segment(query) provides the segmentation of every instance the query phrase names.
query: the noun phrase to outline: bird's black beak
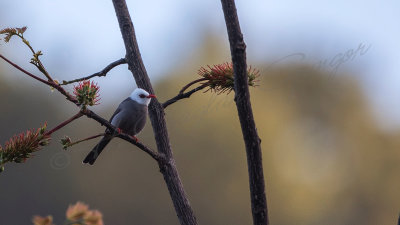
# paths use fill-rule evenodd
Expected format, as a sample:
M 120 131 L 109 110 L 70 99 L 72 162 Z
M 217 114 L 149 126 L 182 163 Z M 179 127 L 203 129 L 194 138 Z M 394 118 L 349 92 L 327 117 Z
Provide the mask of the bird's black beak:
M 156 95 L 150 94 L 145 98 L 156 98 Z

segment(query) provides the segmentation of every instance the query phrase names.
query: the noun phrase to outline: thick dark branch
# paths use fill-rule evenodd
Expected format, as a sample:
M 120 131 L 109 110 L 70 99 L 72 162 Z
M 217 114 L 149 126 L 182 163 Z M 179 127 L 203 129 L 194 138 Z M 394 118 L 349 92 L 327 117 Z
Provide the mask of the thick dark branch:
M 235 4 L 235 0 L 221 0 L 229 39 L 232 60 L 234 71 L 234 75 L 235 99 L 244 140 L 245 142 L 248 167 L 253 220 L 253 225 L 265 225 L 269 224 L 264 178 L 263 172 L 261 148 L 260 143 L 261 141 L 258 136 L 251 106 L 248 84 L 246 57 L 246 46 L 241 32 Z
M 398 221 L 398 225 L 400 225 L 400 215 L 399 213 Z
M 162 106 L 165 110 L 165 108 L 181 99 L 185 98 L 189 98 L 192 94 L 198 91 L 203 89 L 209 85 L 206 84 L 204 84 L 200 86 L 193 89 L 192 90 L 185 93 L 184 94 L 181 90 L 178 95 L 170 99 L 163 103 L 162 102 Z M 183 88 L 182 90 L 184 90 Z
M 142 150 L 148 154 L 154 159 L 159 162 L 164 162 L 166 161 L 166 157 L 162 154 L 152 150 L 140 142 L 136 142 L 136 140 L 131 137 L 131 136 L 127 134 L 121 133 L 122 134 L 118 134 L 117 137 L 129 142 L 134 145 L 135 145 Z
M 85 80 L 88 80 L 94 77 L 99 76 L 97 77 L 106 76 L 107 74 L 107 73 L 117 66 L 122 64 L 126 64 L 127 62 L 125 58 L 122 58 L 118 60 L 114 62 L 113 62 L 107 66 L 102 70 L 101 71 L 88 76 L 76 79 L 70 81 L 66 81 L 64 80 L 61 85 L 65 85 Z
M 159 161 L 160 170 L 166 183 L 176 211 L 178 217 L 182 225 L 196 225 L 197 223 L 196 219 L 185 192 L 177 170 L 170 145 L 166 123 L 164 116 L 164 109 L 157 99 L 149 104 L 149 115 L 152 125 L 157 145 L 158 152 L 166 156 L 166 161 Z M 135 79 L 137 86 L 146 90 L 152 94 L 155 94 L 141 57 L 136 38 L 134 28 L 125 0 L 113 0 L 114 7 L 125 46 L 126 52 L 126 58 L 128 63 L 128 67 L 131 71 Z

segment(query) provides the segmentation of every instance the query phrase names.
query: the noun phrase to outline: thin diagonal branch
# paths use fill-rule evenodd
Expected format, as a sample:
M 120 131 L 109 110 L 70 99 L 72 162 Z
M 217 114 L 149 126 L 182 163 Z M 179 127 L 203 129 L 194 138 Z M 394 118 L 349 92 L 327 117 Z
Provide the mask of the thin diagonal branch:
M 125 58 L 121 58 L 121 59 L 115 61 L 111 63 L 102 70 L 101 71 L 88 76 L 76 79 L 69 81 L 65 81 L 64 79 L 61 85 L 65 85 L 85 80 L 88 80 L 94 77 L 99 76 L 97 77 L 106 76 L 107 74 L 107 73 L 117 66 L 121 65 L 122 64 L 126 64 L 127 62 Z
M 131 143 L 150 155 L 151 157 L 157 161 L 163 160 L 164 156 L 163 155 L 152 150 L 140 142 L 136 142 L 136 140 L 129 135 L 124 133 L 120 133 L 116 136 L 122 139 Z M 101 117 L 92 111 L 88 109 L 82 109 L 81 112 L 89 118 L 90 118 L 98 122 L 102 125 L 106 127 L 113 133 L 118 133 L 116 127 L 112 125 L 109 121 Z
M 0 53 L 0 58 L 4 59 L 5 61 L 27 75 L 47 85 L 52 87 L 57 90 L 62 94 L 70 101 L 77 105 L 78 105 L 78 103 L 77 99 L 70 94 L 63 88 L 59 85 L 54 82 L 50 81 L 47 81 L 27 71 L 11 61 L 2 55 Z
M 98 137 L 104 136 L 105 134 L 106 133 L 101 133 L 96 135 L 95 135 L 82 139 L 78 140 L 74 142 L 70 142 L 65 144 L 64 147 L 64 149 L 68 149 L 67 148 L 82 142 L 97 138 Z
M 70 123 L 76 119 L 80 118 L 83 114 L 79 111 L 79 112 L 69 119 L 63 122 L 51 130 L 45 133 L 45 135 L 49 135 L 48 136 Z
M 22 68 L 16 64 L 14 63 L 4 56 L 0 54 L 0 58 L 1 58 L 11 65 L 13 66 L 22 72 L 35 79 L 41 82 L 50 86 L 52 86 L 52 83 L 41 78 L 36 76 Z
M 202 85 L 197 87 L 185 93 L 184 94 L 181 90 L 178 95 L 170 99 L 163 103 L 162 102 L 162 106 L 165 110 L 165 108 L 181 99 L 185 98 L 189 98 L 192 94 L 198 91 L 203 89 L 208 86 L 208 84 L 204 84 Z
M 234 80 L 235 100 L 237 108 L 243 136 L 246 148 L 247 161 L 248 167 L 250 191 L 252 209 L 253 223 L 255 225 L 269 225 L 267 204 L 265 192 L 265 185 L 263 171 L 261 147 L 260 144 L 261 141 L 258 135 L 253 115 L 250 99 L 250 95 L 248 87 L 248 82 L 246 56 L 246 47 L 241 30 L 234 0 L 221 0 L 223 10 L 229 39 L 232 60 L 234 72 Z
M 155 152 L 157 151 L 152 150 L 140 142 L 138 140 L 138 142 L 129 135 L 124 133 L 121 133 L 116 136 L 124 140 L 129 142 L 134 145 L 135 145 L 142 150 L 148 154 L 154 159 L 159 162 L 163 160 L 166 160 L 166 157 L 161 153 Z

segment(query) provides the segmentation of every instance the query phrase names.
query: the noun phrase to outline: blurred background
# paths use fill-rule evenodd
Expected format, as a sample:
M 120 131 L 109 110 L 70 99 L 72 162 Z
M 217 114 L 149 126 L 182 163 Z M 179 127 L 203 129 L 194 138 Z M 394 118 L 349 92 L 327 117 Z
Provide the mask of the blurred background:
M 363 224 L 374 225 L 395 224 L 400 210 L 400 101 L 400 80 L 398 64 L 400 56 L 399 1 L 271 1 L 249 0 L 237 2 L 238 13 L 247 46 L 247 63 L 260 69 L 260 87 L 251 88 L 253 110 L 262 144 L 265 178 L 271 225 Z M 52 143 L 23 164 L 8 164 L 0 177 L 0 207 L 1 225 L 29 225 L 33 215 L 53 215 L 57 224 L 62 224 L 68 205 L 80 200 L 103 212 L 105 224 L 179 224 L 164 182 L 155 162 L 143 152 L 121 140 L 113 140 L 93 167 L 80 163 L 98 140 L 92 140 L 63 151 L 59 139 L 66 135 L 75 140 L 102 132 L 104 128 L 88 118 L 82 118 L 54 134 Z M 166 117 L 172 145 L 181 178 L 200 224 L 251 224 L 250 202 L 245 151 L 232 94 L 199 93 L 166 108 Z M 197 71 L 200 67 L 230 61 L 230 54 L 220 1 L 128 1 L 142 56 L 157 95 L 162 102 L 172 97 L 187 83 L 198 78 Z M 43 52 L 42 60 L 53 77 L 59 80 L 67 80 L 88 75 L 99 71 L 111 62 L 123 57 L 125 52 L 111 1 L 99 0 L 76 1 L 24 0 L 0 0 L 0 28 L 29 26 L 25 36 L 35 49 Z M 50 129 L 76 113 L 77 108 L 56 92 L 26 76 L 0 60 L 0 141 L 2 145 L 13 135 L 31 128 L 37 128 L 47 120 Z M 93 79 L 101 86 L 101 104 L 91 109 L 106 118 L 110 117 L 117 106 L 136 86 L 125 64 L 110 72 L 107 77 Z M 32 72 L 39 74 L 30 63 L 30 51 L 16 38 L 9 43 L 0 42 L 0 53 Z M 149 122 L 139 137 L 143 142 L 155 148 L 151 127 Z

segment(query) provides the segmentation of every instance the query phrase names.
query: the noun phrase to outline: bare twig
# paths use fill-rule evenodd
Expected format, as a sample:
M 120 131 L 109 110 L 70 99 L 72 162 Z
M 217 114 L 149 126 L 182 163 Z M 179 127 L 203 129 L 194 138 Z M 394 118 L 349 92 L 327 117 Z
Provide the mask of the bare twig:
M 127 63 L 125 58 L 122 58 L 113 62 L 107 66 L 102 70 L 101 71 L 88 76 L 76 79 L 69 81 L 65 81 L 64 79 L 61 85 L 65 85 L 85 80 L 88 80 L 94 77 L 99 76 L 97 77 L 106 76 L 107 73 L 117 66 L 122 64 L 126 64 Z
M 181 99 L 185 98 L 189 98 L 192 94 L 198 91 L 203 89 L 208 86 L 208 84 L 204 84 L 200 86 L 193 89 L 192 90 L 185 93 L 184 93 L 181 91 L 185 89 L 183 89 L 180 91 L 178 95 L 170 99 L 163 103 L 162 102 L 162 107 L 165 108 Z M 185 87 L 187 88 L 186 85 Z
M 262 156 L 260 143 L 261 141 L 257 132 L 252 110 L 250 99 L 250 95 L 248 87 L 248 83 L 246 57 L 246 46 L 241 31 L 234 0 L 221 0 L 223 10 L 229 39 L 232 60 L 234 72 L 234 81 L 235 99 L 246 149 L 249 177 L 250 190 L 252 210 L 253 220 L 254 225 L 269 225 L 267 204 L 265 192 L 265 187 L 262 162 Z

